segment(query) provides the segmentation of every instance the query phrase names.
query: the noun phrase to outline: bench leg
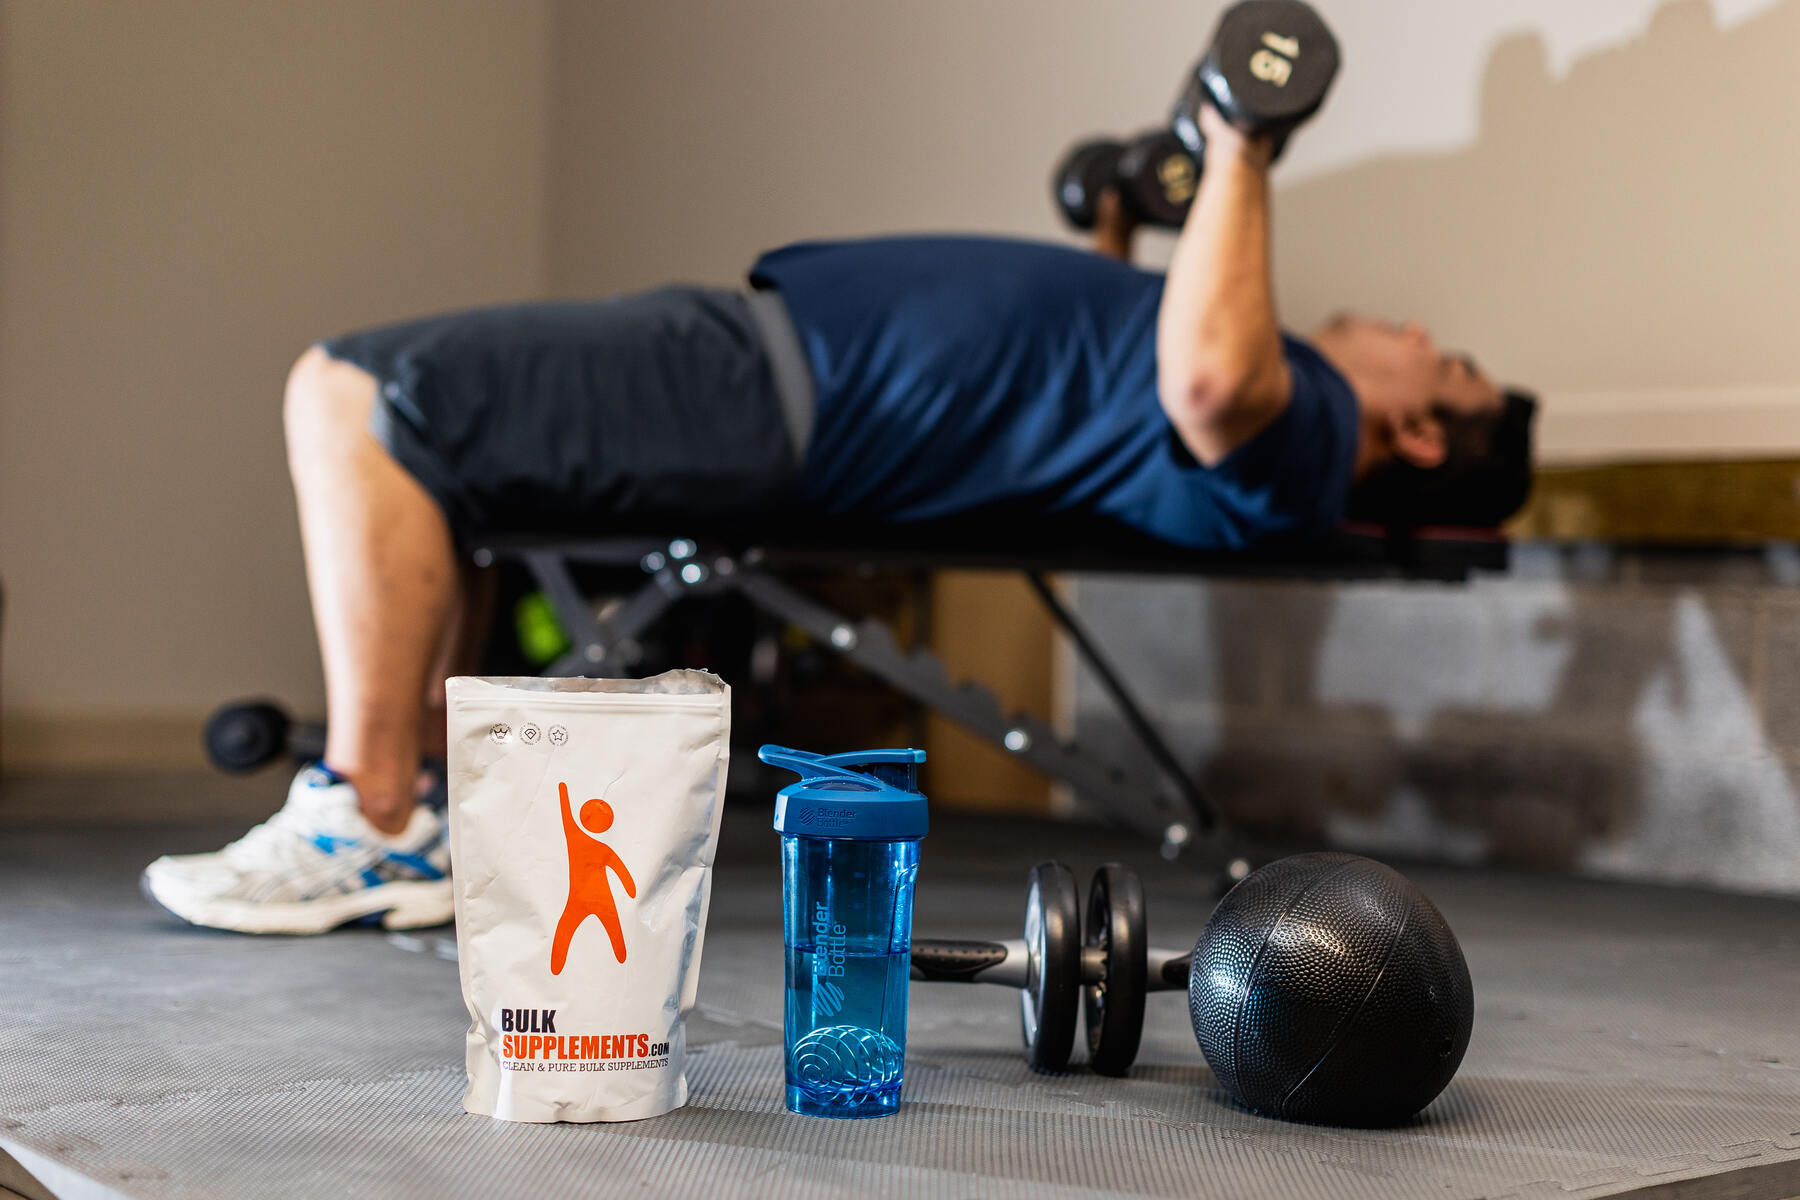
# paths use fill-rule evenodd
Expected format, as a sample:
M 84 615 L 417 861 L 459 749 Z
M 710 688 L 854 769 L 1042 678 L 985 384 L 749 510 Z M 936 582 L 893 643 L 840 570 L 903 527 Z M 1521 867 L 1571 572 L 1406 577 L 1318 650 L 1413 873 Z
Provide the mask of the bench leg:
M 551 676 L 617 677 L 627 674 L 636 663 L 638 640 L 683 595 L 684 587 L 669 566 L 655 572 L 607 620 L 596 619 L 589 602 L 573 579 L 566 556 L 553 551 L 528 551 L 521 556 L 574 644 L 571 650 L 543 672 Z
M 573 556 L 619 564 L 634 560 L 635 548 L 597 558 L 595 548 L 526 550 L 520 554 L 575 644 L 546 674 L 602 676 L 624 674 L 634 666 L 636 641 L 685 594 L 738 591 L 767 613 L 790 624 L 922 704 L 946 716 L 1049 777 L 1070 786 L 1117 822 L 1160 837 L 1167 858 L 1190 852 L 1231 879 L 1241 878 L 1250 867 L 1236 847 L 1233 833 L 1150 722 L 1085 628 L 1035 573 L 1029 577 L 1055 620 L 1067 631 L 1114 701 L 1155 766 L 1176 791 L 1173 798 L 1149 776 L 1101 759 L 1060 738 L 1045 722 L 1027 714 L 1004 714 L 994 693 L 978 684 L 952 681 L 942 661 L 927 649 L 902 650 L 887 626 L 874 618 L 853 622 L 795 590 L 751 558 L 746 562 L 686 539 L 677 539 L 666 554 L 659 551 L 638 558 L 650 578 L 604 621 L 597 619 L 569 570 Z
M 902 651 L 887 626 L 871 618 L 853 624 L 761 570 L 740 570 L 732 584 L 763 609 L 794 626 L 907 695 L 950 718 L 1053 779 L 1066 783 L 1122 823 L 1162 837 L 1165 857 L 1192 849 L 1236 879 L 1248 871 L 1248 864 L 1230 845 L 1227 829 L 1190 779 L 1179 798 L 1190 811 L 1182 812 L 1158 789 L 1114 764 L 1104 762 L 1060 738 L 1045 722 L 1027 714 L 1005 715 L 992 691 L 977 684 L 952 682 L 942 662 L 928 650 Z M 1126 694 L 1124 703 L 1154 740 L 1178 786 L 1186 778 L 1171 752 Z
M 1148 719 L 1123 680 L 1084 625 L 1056 594 L 1042 573 L 1033 571 L 1024 573 L 1047 611 L 1072 641 L 1078 653 L 1105 690 L 1138 741 L 1182 797 L 1197 828 L 1190 832 L 1173 829 L 1165 831 L 1168 838 L 1178 843 L 1193 834 L 1208 838 L 1222 825 L 1221 816 L 1192 775 L 1183 765 L 1155 725 Z

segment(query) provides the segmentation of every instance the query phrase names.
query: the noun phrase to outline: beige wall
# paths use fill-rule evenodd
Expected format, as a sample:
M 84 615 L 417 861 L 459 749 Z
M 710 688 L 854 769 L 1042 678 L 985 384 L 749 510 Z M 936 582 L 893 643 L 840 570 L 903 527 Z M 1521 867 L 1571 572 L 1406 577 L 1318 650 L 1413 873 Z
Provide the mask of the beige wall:
M 405 313 L 542 292 L 583 295 L 677 279 L 734 282 L 759 250 L 794 238 L 950 227 L 1061 238 L 1046 195 L 1048 169 L 1072 137 L 1157 122 L 1222 5 L 1171 0 L 913 0 L 893 5 L 814 0 L 307 1 L 291 4 L 0 0 L 0 574 L 9 589 L 2 696 L 12 731 L 57 714 L 192 714 L 233 693 L 268 690 L 310 707 L 320 695 L 276 420 L 280 377 L 296 350 L 318 334 Z M 1281 302 L 1296 323 L 1348 303 L 1426 320 L 1549 397 L 1546 440 L 1558 454 L 1800 450 L 1800 370 L 1792 356 L 1800 251 L 1790 211 L 1800 188 L 1800 79 L 1786 59 L 1800 39 L 1800 0 L 1485 0 L 1425 6 L 1413 0 L 1340 0 L 1325 7 L 1345 46 L 1346 68 L 1328 107 L 1280 167 L 1278 247 Z M 1167 238 L 1150 238 L 1146 262 L 1167 254 Z
M 738 282 L 759 249 L 800 238 L 948 228 L 1059 236 L 1047 199 L 1050 167 L 1073 134 L 1152 123 L 1167 108 L 1182 68 L 1212 18 L 1206 7 L 1144 0 L 1105 14 L 1090 0 L 910 0 L 895 4 L 838 3 L 833 0 L 664 0 L 656 4 L 571 2 L 560 5 L 553 161 L 557 288 L 574 294 L 678 279 Z
M 1322 5 L 1344 47 L 1346 66 L 1320 118 L 1294 142 L 1277 175 L 1277 285 L 1285 319 L 1300 328 L 1346 305 L 1425 322 L 1547 398 L 1541 441 L 1548 458 L 1781 454 L 1800 451 L 1800 372 L 1791 331 L 1800 302 L 1800 237 L 1791 214 L 1800 174 L 1792 113 L 1800 112 L 1800 77 L 1787 64 L 1800 39 L 1800 0 L 1335 0 Z M 927 229 L 987 230 L 1063 239 L 1048 198 L 1047 173 L 1072 139 L 1095 130 L 1133 131 L 1160 120 L 1223 4 L 1151 0 L 1103 6 L 1088 0 L 919 0 L 883 5 L 816 0 L 661 0 L 656 4 L 567 2 L 558 7 L 552 191 L 555 289 L 575 296 L 683 279 L 733 284 L 761 249 L 793 239 Z M 957 583 L 938 592 L 939 632 L 1022 618 L 1004 585 Z M 1038 794 L 994 752 L 934 733 L 933 756 L 950 750 L 982 796 L 1028 803 Z M 1147 235 L 1141 258 L 1165 261 L 1169 237 Z M 1044 707 L 1003 670 L 1009 702 Z M 952 660 L 972 669 L 967 645 Z
M 1800 236 L 1793 198 L 1800 193 L 1800 75 L 1792 70 L 1792 49 L 1800 44 L 1800 2 L 1712 7 L 1704 0 L 1671 0 L 1645 7 L 1645 25 L 1616 44 L 1591 49 L 1557 70 L 1555 38 L 1538 29 L 1512 30 L 1489 48 L 1477 77 L 1479 124 L 1473 141 L 1452 148 L 1384 154 L 1294 183 L 1281 193 L 1279 283 L 1291 318 L 1309 321 L 1352 298 L 1384 312 L 1418 315 L 1546 395 L 1545 447 L 1555 459 L 1778 455 L 1800 448 L 1800 361 L 1796 361 L 1795 315 L 1800 309 Z
M 1735 455 L 1800 452 L 1800 378 L 1791 331 L 1800 301 L 1800 241 L 1791 212 L 1800 187 L 1800 76 L 1790 66 L 1800 35 L 1800 0 L 1486 0 L 1428 5 L 1412 0 L 1343 0 L 1325 5 L 1347 62 L 1326 108 L 1278 168 L 1278 284 L 1285 317 L 1300 327 L 1346 305 L 1425 321 L 1550 400 L 1542 432 L 1548 459 Z M 564 3 L 559 10 L 554 197 L 555 287 L 572 295 L 679 278 L 734 282 L 760 249 L 795 238 L 948 227 L 1061 237 L 1046 196 L 1049 167 L 1077 134 L 1138 128 L 1159 120 L 1223 4 L 1146 0 L 1104 8 L 1085 0 L 916 0 L 887 6 L 812 0 L 664 0 L 656 5 Z M 1169 240 L 1150 235 L 1142 258 L 1163 261 Z
M 290 361 L 314 337 L 428 308 L 537 294 L 547 284 L 547 4 L 422 0 L 308 0 L 304 3 L 55 1 L 0 6 L 0 577 L 7 591 L 3 687 L 12 762 L 31 758 L 49 719 L 79 713 L 83 721 L 48 754 L 106 754 L 119 717 L 199 713 L 232 694 L 267 690 L 316 708 L 321 692 L 280 434 L 281 383 Z M 169 753 L 193 754 L 192 723 Z

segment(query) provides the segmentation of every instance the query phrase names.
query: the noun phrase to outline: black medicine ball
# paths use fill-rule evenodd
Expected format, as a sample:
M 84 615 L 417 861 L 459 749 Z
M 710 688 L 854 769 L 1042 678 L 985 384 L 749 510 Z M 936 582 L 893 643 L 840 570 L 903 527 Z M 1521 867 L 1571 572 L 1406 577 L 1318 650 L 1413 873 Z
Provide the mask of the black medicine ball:
M 1253 872 L 1227 894 L 1208 921 L 1192 957 L 1189 986 L 1190 1014 L 1200 1048 L 1222 1086 L 1250 1109 L 1287 1120 L 1370 1127 L 1402 1122 L 1436 1098 L 1453 1076 L 1467 1047 L 1473 1020 L 1472 984 L 1460 947 L 1435 906 L 1401 874 L 1375 861 L 1344 853 L 1310 853 L 1282 859 Z

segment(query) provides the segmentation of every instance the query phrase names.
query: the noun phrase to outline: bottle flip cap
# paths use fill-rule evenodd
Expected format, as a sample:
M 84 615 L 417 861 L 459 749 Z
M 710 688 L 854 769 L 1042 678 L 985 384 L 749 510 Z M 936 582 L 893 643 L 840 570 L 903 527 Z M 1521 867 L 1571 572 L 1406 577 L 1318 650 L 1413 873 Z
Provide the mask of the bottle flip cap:
M 916 768 L 926 758 L 923 749 L 882 749 L 823 755 L 766 744 L 757 754 L 762 761 L 799 774 L 801 779 L 778 790 L 774 823 L 775 831 L 790 836 L 881 841 L 917 840 L 928 832 L 927 800 L 917 789 Z

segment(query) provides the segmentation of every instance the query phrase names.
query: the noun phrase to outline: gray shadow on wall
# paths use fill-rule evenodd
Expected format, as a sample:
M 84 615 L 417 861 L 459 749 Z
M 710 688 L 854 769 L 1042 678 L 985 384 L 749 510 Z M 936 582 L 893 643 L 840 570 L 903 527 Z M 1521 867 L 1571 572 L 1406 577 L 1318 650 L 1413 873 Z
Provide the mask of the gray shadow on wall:
M 1705 0 L 1675 0 L 1658 10 L 1642 37 L 1578 61 L 1564 79 L 1550 75 L 1544 42 L 1533 34 L 1498 42 L 1484 71 L 1479 141 L 1453 153 L 1390 157 L 1283 188 L 1278 194 L 1276 259 L 1284 311 L 1300 328 L 1342 307 L 1426 321 L 1447 344 L 1467 345 L 1506 375 L 1543 376 L 1566 388 L 1684 387 L 1792 379 L 1800 308 L 1800 71 L 1800 3 L 1788 2 L 1724 31 Z M 1768 727 L 1789 717 L 1767 712 L 1756 683 L 1769 607 L 1701 571 L 1698 588 L 1580 588 L 1522 639 L 1567 647 L 1556 676 L 1534 704 L 1449 703 L 1404 737 L 1388 703 L 1320 699 L 1326 656 L 1360 655 L 1400 691 L 1398 662 L 1420 651 L 1416 630 L 1349 607 L 1345 589 L 1215 583 L 1206 609 L 1217 711 L 1201 781 L 1245 825 L 1265 835 L 1323 841 L 1349 824 L 1392 831 L 1398 796 L 1414 796 L 1411 820 L 1439 853 L 1461 844 L 1484 859 L 1568 867 L 1616 845 L 1606 869 L 1668 876 L 1689 861 L 1729 886 L 1734 845 L 1768 877 L 1757 842 L 1792 838 L 1790 772 L 1767 757 L 1755 772 L 1713 745 L 1656 745 L 1647 712 L 1695 713 L 1694 730 L 1727 719 L 1700 711 L 1714 693 L 1750 697 L 1731 734 L 1769 750 Z M 1261 663 L 1233 680 L 1229 662 L 1253 625 Z M 1695 624 L 1721 650 L 1703 670 L 1694 664 Z M 1463 594 L 1468 611 L 1514 601 Z M 1460 623 L 1471 637 L 1485 636 L 1475 615 Z
M 1734 563 L 1689 563 L 1662 579 L 1657 561 L 1626 556 L 1613 583 L 1585 583 L 1567 568 L 1455 589 L 1213 581 L 1204 587 L 1202 647 L 1163 668 L 1164 677 L 1186 671 L 1189 692 L 1158 712 L 1199 762 L 1201 783 L 1243 829 L 1267 840 L 1341 844 L 1364 851 L 1567 868 L 1774 890 L 1800 889 L 1800 803 L 1791 777 L 1800 718 L 1800 668 L 1786 662 L 1800 638 L 1800 603 Z
M 1657 11 L 1642 37 L 1578 60 L 1564 79 L 1550 75 L 1544 42 L 1533 33 L 1497 42 L 1483 72 L 1479 141 L 1451 153 L 1389 157 L 1279 189 L 1276 214 L 1278 282 L 1285 312 L 1304 326 L 1343 306 L 1425 321 L 1452 344 L 1466 345 L 1505 374 L 1553 379 L 1559 387 L 1673 386 L 1792 380 L 1800 303 L 1800 237 L 1794 232 L 1800 184 L 1800 3 L 1787 2 L 1722 31 L 1707 0 L 1675 0 Z M 1385 65 L 1350 59 L 1345 70 L 1381 70 Z

